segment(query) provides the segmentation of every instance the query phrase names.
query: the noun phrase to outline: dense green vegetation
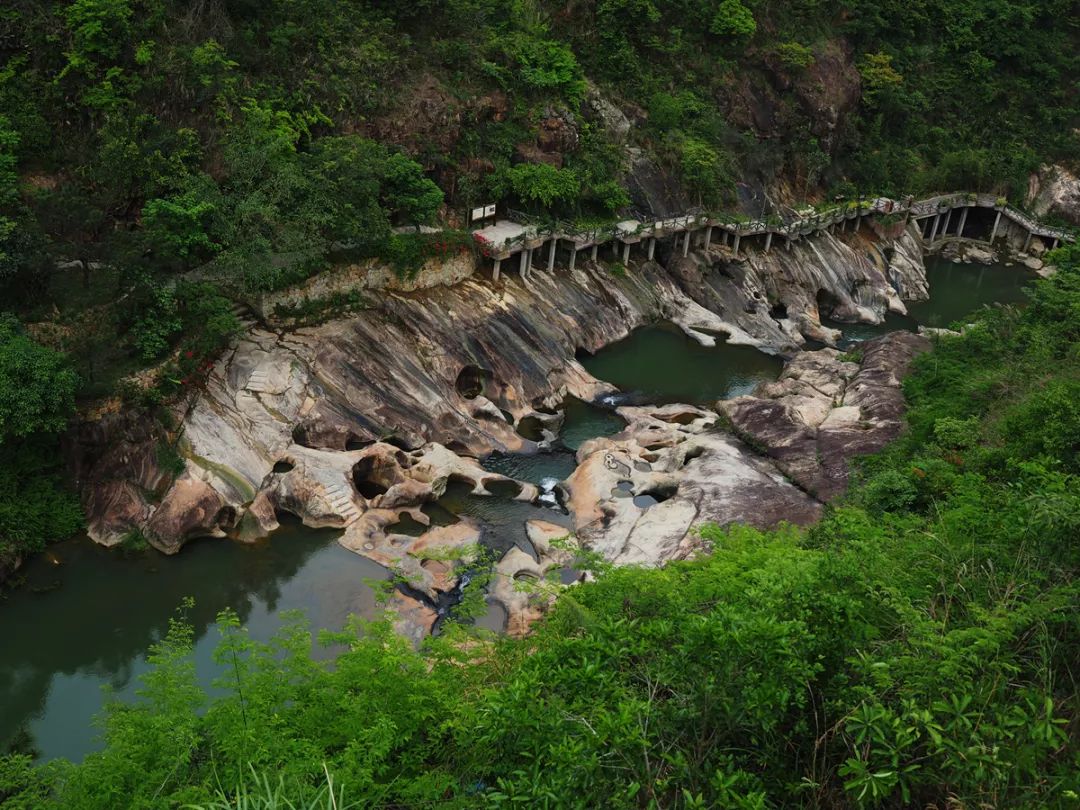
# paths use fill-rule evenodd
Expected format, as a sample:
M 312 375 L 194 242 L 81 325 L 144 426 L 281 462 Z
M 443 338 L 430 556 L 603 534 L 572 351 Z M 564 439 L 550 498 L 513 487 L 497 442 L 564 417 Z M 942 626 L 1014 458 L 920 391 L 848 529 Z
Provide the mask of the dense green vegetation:
M 115 394 L 146 408 L 192 389 L 240 325 L 233 304 L 304 280 L 342 257 L 380 257 L 405 278 L 429 260 L 468 248 L 463 211 L 492 199 L 539 216 L 596 221 L 631 205 L 628 144 L 693 205 L 734 207 L 738 180 L 804 197 L 958 189 L 993 190 L 1021 202 L 1028 173 L 1047 160 L 1073 160 L 1080 151 L 1080 8 L 1075 1 L 813 0 L 592 0 L 585 2 L 441 0 L 10 0 L 0 14 L 0 569 L 79 527 L 79 507 L 60 479 L 58 439 L 78 403 Z M 565 597 L 532 640 L 462 648 L 453 632 L 419 656 L 384 627 L 366 627 L 332 671 L 310 660 L 302 627 L 263 650 L 226 621 L 227 696 L 210 699 L 194 685 L 183 622 L 158 646 L 142 704 L 109 712 L 106 751 L 82 765 L 34 769 L 20 756 L 0 760 L 0 800 L 14 807 L 227 806 L 219 794 L 275 795 L 344 806 L 661 806 L 906 805 L 1067 806 L 1078 801 L 1076 539 L 1080 534 L 1080 253 L 1071 251 L 1025 312 L 986 312 L 963 339 L 944 342 L 909 382 L 911 433 L 865 468 L 865 481 L 817 527 L 805 533 L 706 530 L 715 554 L 661 571 L 611 571 Z M 597 92 L 626 113 L 630 134 L 606 126 L 590 99 Z M 149 388 L 124 378 L 147 365 L 159 369 Z M 348 297 L 326 303 L 343 313 L 365 303 Z M 413 231 L 428 223 L 445 229 L 437 237 Z
M 49 334 L 54 347 L 74 355 L 86 399 L 113 392 L 117 380 L 176 351 L 186 330 L 149 329 L 144 302 L 168 303 L 176 278 L 192 274 L 213 309 L 216 296 L 249 299 L 323 271 L 337 256 L 380 256 L 405 277 L 418 271 L 424 246 L 392 233 L 392 227 L 435 223 L 460 229 L 468 206 L 496 200 L 539 215 L 591 219 L 610 217 L 630 203 L 627 144 L 638 149 L 690 204 L 733 206 L 735 183 L 788 187 L 798 197 L 840 192 L 914 192 L 935 188 L 997 189 L 1022 197 L 1028 172 L 1044 160 L 1075 157 L 1080 106 L 1077 6 L 1068 0 L 1019 5 L 996 0 L 963 7 L 935 0 L 918 3 L 842 0 L 766 3 L 761 0 L 611 0 L 559 5 L 540 0 L 391 3 L 374 0 L 202 0 L 15 0 L 0 10 L 0 300 L 26 322 L 48 321 L 64 327 Z M 629 114 L 630 133 L 615 133 L 589 101 L 590 83 Z
M 74 397 L 78 379 L 62 355 L 37 343 L 25 334 L 12 316 L 0 313 L 0 572 L 8 573 L 18 559 L 33 551 L 40 551 L 47 542 L 68 536 L 81 526 L 81 515 L 76 499 L 63 488 L 57 469 L 59 458 L 56 435 L 63 430 L 74 407 Z
M 598 581 L 568 590 L 530 639 L 466 643 L 463 626 L 416 652 L 387 625 L 359 626 L 328 639 L 349 645 L 332 667 L 309 658 L 310 637 L 299 620 L 269 646 L 252 643 L 231 616 L 221 617 L 221 691 L 210 698 L 197 685 L 190 657 L 191 631 L 181 618 L 158 646 L 138 705 L 115 704 L 104 721 L 107 748 L 78 767 L 57 763 L 36 769 L 18 755 L 0 761 L 0 796 L 12 807 L 106 808 L 111 807 L 503 807 L 1071 807 L 1080 793 L 1078 579 L 1080 521 L 1080 248 L 1058 254 L 1061 273 L 1036 285 L 1028 308 L 983 310 L 962 337 L 942 339 L 907 382 L 910 430 L 886 452 L 867 462 L 851 495 L 809 531 L 705 528 L 712 554 L 660 570 L 598 568 Z

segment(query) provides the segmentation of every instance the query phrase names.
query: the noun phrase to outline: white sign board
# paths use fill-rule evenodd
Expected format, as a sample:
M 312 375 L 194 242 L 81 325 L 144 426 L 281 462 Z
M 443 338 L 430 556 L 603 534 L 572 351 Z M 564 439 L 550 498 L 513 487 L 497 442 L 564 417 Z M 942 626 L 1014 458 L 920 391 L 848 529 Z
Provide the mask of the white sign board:
M 476 221 L 496 216 L 496 205 L 492 204 L 487 206 L 472 209 L 471 216 L 471 221 Z

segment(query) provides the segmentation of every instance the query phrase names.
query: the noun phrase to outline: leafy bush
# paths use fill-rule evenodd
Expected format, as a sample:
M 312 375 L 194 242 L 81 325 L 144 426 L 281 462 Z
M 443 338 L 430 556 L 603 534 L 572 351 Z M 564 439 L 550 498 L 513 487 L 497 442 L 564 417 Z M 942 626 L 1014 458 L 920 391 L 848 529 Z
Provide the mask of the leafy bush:
M 0 312 L 0 444 L 9 439 L 29 436 L 38 433 L 54 433 L 63 429 L 74 408 L 74 400 L 78 379 L 64 355 L 38 344 L 22 331 L 18 322 L 12 315 Z
M 580 67 L 573 53 L 564 43 L 551 40 L 539 40 L 526 36 L 520 36 L 508 42 L 507 49 L 516 66 L 518 75 L 525 86 L 534 90 L 554 93 L 567 100 L 577 101 L 584 95 L 585 83 Z
M 815 62 L 815 57 L 812 49 L 800 43 L 793 41 L 779 44 L 776 48 L 776 52 L 782 64 L 788 68 L 797 69 L 805 69 Z
M 576 201 L 580 188 L 580 180 L 572 170 L 562 169 L 546 164 L 521 164 L 505 170 L 505 178 L 513 194 L 526 203 L 536 203 L 547 209 L 559 204 L 570 205 Z
M 867 507 L 872 510 L 894 512 L 901 511 L 913 505 L 917 498 L 917 491 L 914 483 L 908 475 L 896 470 L 887 470 L 871 478 L 866 484 L 862 492 L 862 498 Z
M 714 34 L 734 38 L 747 38 L 753 35 L 757 29 L 757 25 L 751 11 L 738 0 L 721 0 L 710 26 L 709 30 Z

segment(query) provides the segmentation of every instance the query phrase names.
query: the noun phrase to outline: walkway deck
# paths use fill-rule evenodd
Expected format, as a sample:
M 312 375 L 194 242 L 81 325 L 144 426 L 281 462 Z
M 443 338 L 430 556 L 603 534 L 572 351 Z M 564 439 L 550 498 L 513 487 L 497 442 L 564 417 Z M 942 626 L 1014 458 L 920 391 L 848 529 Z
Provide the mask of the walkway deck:
M 704 230 L 703 246 L 709 248 L 716 230 L 725 245 L 730 241 L 733 252 L 737 254 L 742 238 L 766 235 L 765 250 L 769 250 L 775 237 L 782 237 L 788 245 L 799 238 L 839 226 L 844 229 L 848 220 L 855 220 L 856 228 L 866 216 L 895 216 L 918 220 L 935 217 L 929 240 L 936 238 L 943 216 L 947 229 L 952 210 L 962 209 L 958 230 L 962 233 L 969 208 L 986 208 L 998 211 L 991 239 L 996 237 L 1001 219 L 1005 217 L 1028 231 L 1029 238 L 1037 236 L 1057 242 L 1076 242 L 1076 234 L 1064 229 L 1047 226 L 989 194 L 955 193 L 915 201 L 910 198 L 900 201 L 882 197 L 848 204 L 785 222 L 776 218 L 764 220 L 743 220 L 695 212 L 669 218 L 649 221 L 627 220 L 590 229 L 576 229 L 560 222 L 546 227 L 503 220 L 472 233 L 485 255 L 495 260 L 495 277 L 498 277 L 501 262 L 515 255 L 521 255 L 521 272 L 526 276 L 532 266 L 533 252 L 548 244 L 548 270 L 552 269 L 560 244 L 569 250 L 569 266 L 573 268 L 579 250 L 591 248 L 595 259 L 598 246 L 613 243 L 617 256 L 621 247 L 623 261 L 628 259 L 630 246 L 646 241 L 651 260 L 657 239 L 674 237 L 677 248 L 682 235 L 682 253 L 686 256 L 695 234 Z

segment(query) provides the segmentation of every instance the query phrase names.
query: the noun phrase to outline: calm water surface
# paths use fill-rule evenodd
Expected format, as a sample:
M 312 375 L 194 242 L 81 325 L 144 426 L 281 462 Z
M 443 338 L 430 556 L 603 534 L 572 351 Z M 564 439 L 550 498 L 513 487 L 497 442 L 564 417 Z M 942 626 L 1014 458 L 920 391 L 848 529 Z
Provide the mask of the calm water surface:
M 747 346 L 735 346 L 723 343 L 711 348 L 700 346 L 671 323 L 640 327 L 624 340 L 606 347 L 594 355 L 580 358 L 586 369 L 597 378 L 613 384 L 628 393 L 638 393 L 645 402 L 708 404 L 719 399 L 751 393 L 759 383 L 776 379 L 783 366 L 783 360 Z
M 1025 291 L 1038 277 L 1019 264 L 1009 267 L 999 264 L 985 265 L 957 263 L 938 257 L 931 257 L 926 260 L 928 280 L 930 284 L 930 301 L 907 302 L 908 316 L 889 314 L 882 325 L 850 324 L 824 321 L 825 325 L 842 330 L 847 341 L 861 341 L 897 330 L 916 331 L 920 325 L 938 328 L 949 328 L 979 308 L 995 304 L 1023 304 L 1026 300 Z
M 381 612 L 368 581 L 389 578 L 386 569 L 336 544 L 337 531 L 315 531 L 294 523 L 283 526 L 270 541 L 251 546 L 218 539 L 193 540 L 172 560 L 153 551 L 129 557 L 100 547 L 84 537 L 57 544 L 24 566 L 26 582 L 0 602 L 0 747 L 17 737 L 29 742 L 44 759 L 63 757 L 78 760 L 99 746 L 92 718 L 102 710 L 105 685 L 122 697 L 133 695 L 138 675 L 146 671 L 146 649 L 165 634 L 170 619 L 186 596 L 196 601 L 188 617 L 195 630 L 195 662 L 200 679 L 208 685 L 218 674 L 210 656 L 220 637 L 212 625 L 217 614 L 228 607 L 237 613 L 253 638 L 267 641 L 281 625 L 279 611 L 302 608 L 314 628 L 341 629 L 350 613 L 374 618 Z

